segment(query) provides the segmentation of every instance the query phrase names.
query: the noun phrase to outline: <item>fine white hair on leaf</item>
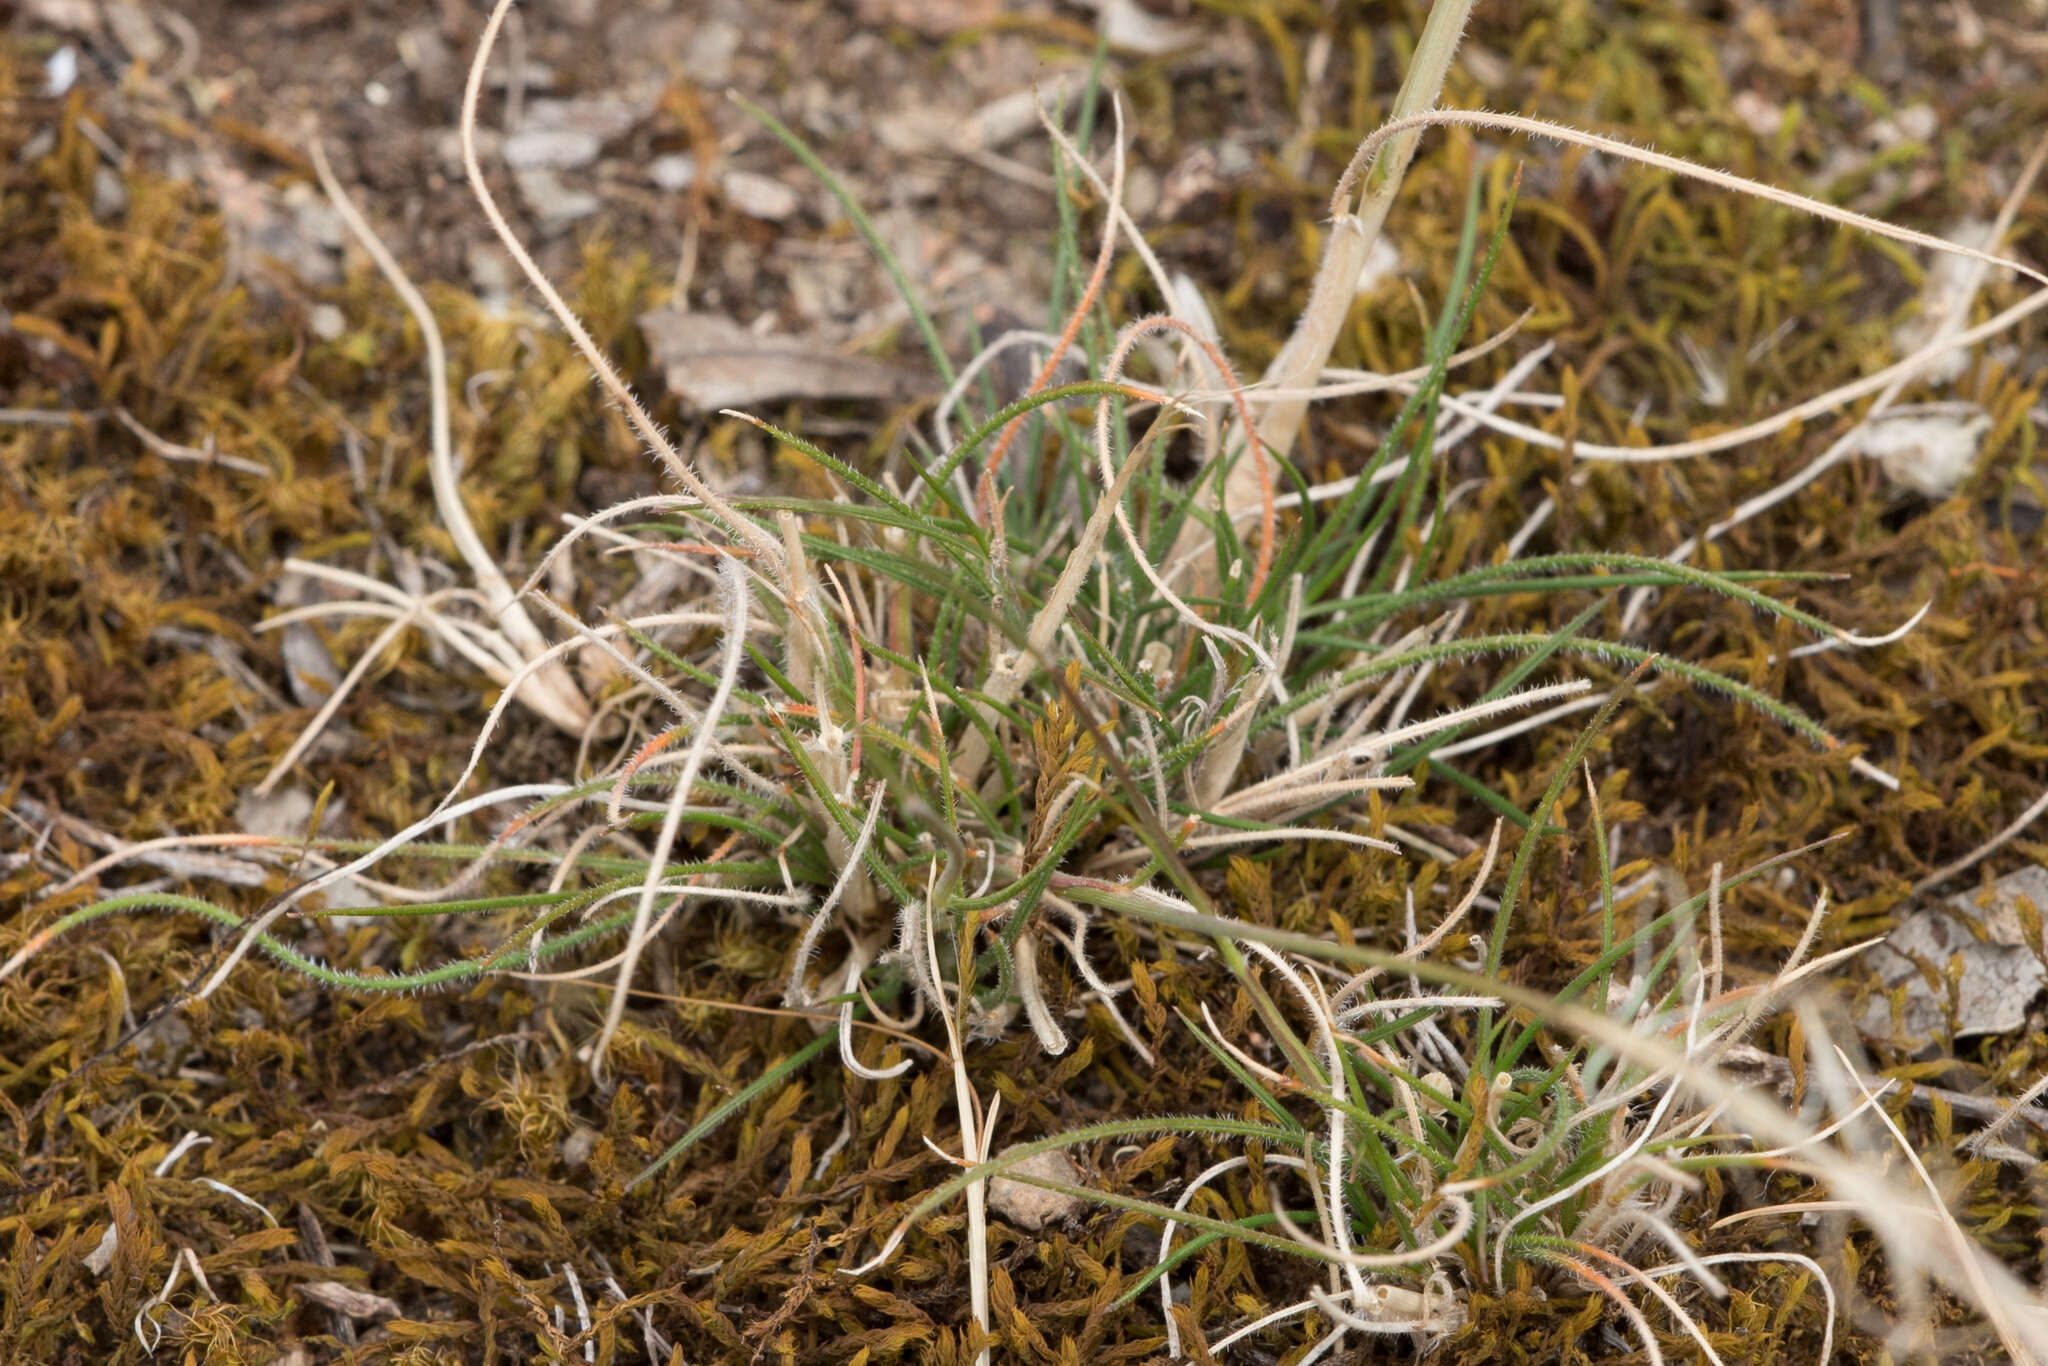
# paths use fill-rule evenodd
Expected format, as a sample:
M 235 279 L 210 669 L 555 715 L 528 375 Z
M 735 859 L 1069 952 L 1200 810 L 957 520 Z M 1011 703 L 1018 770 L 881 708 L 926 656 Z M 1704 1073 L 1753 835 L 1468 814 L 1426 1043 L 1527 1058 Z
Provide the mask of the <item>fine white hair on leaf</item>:
M 591 1050 L 591 1068 L 594 1080 L 603 1080 L 606 1051 L 622 1019 L 633 974 L 646 934 L 665 868 L 676 843 L 697 775 L 735 686 L 745 653 L 749 600 L 745 579 L 737 559 L 727 554 L 720 559 L 720 606 L 727 615 L 724 656 L 719 682 L 696 727 L 681 776 L 666 811 L 648 867 L 604 1025 Z
M 272 902 L 261 915 L 247 925 L 231 951 L 204 984 L 194 994 L 196 999 L 206 999 L 218 990 L 253 945 L 302 899 L 369 867 L 440 823 L 498 803 L 535 797 L 559 796 L 572 790 L 563 784 L 544 783 L 519 785 L 488 792 L 415 823 L 348 864 L 341 865 L 295 887 Z M 5 977 L 25 959 L 26 949 L 0 969 L 0 979 Z
M 859 1060 L 853 1045 L 853 1013 L 855 1002 L 851 997 L 860 989 L 862 973 L 866 965 L 864 952 L 857 943 L 846 967 L 843 989 L 848 998 L 841 1003 L 839 1014 L 838 1045 L 843 1066 L 849 1071 L 868 1080 L 885 1080 L 901 1075 L 914 1065 L 914 1058 L 906 1057 L 885 1068 L 869 1068 Z
M 1903 243 L 1960 256 L 2018 273 L 2048 287 L 2048 275 L 2024 263 L 1879 220 L 1811 198 L 1654 151 L 1635 144 L 1528 117 L 1483 110 L 1438 110 L 1387 121 L 1360 143 L 1332 198 L 1333 216 L 1340 216 L 1352 185 L 1381 146 L 1402 134 L 1432 126 L 1456 125 L 1528 135 L 1612 153 L 1669 172 L 1778 203 L 1827 220 Z
M 842 865 L 839 875 L 824 901 L 809 921 L 797 947 L 784 995 L 784 1004 L 794 1006 L 812 1003 L 805 981 L 809 961 L 833 912 L 848 887 L 858 874 L 880 815 L 886 791 L 884 784 L 877 783 L 861 828 Z
M 782 547 L 753 520 L 740 514 L 687 463 L 634 394 L 514 231 L 489 188 L 478 157 L 476 131 L 477 111 L 491 51 L 512 7 L 512 0 L 496 0 L 488 16 L 465 82 L 458 129 L 464 167 L 473 195 L 506 249 L 586 360 L 604 390 L 620 404 L 632 426 L 684 487 L 735 534 L 746 540 L 768 565 L 782 566 Z
M 1037 947 L 1033 933 L 1028 929 L 1018 937 L 1014 951 L 1015 983 L 1032 1030 L 1045 1050 L 1055 1056 L 1064 1054 L 1069 1046 L 1069 1040 L 1045 1002 L 1039 978 Z
M 1169 1218 L 1162 1229 L 1157 1263 L 1162 1268 L 1159 1278 L 1161 1308 L 1167 1335 L 1167 1357 L 1177 1359 L 1183 1354 L 1178 1326 L 1171 1312 L 1173 1303 L 1171 1276 L 1165 1269 L 1179 1224 Z M 1182 1190 L 1173 1207 L 1176 1213 L 1185 1211 L 1196 1194 L 1219 1176 L 1248 1165 L 1249 1158 L 1235 1155 L 1215 1163 L 1200 1173 Z M 1303 1159 L 1284 1154 L 1267 1154 L 1265 1164 L 1290 1167 L 1313 1176 L 1314 1168 Z
M 940 993 L 922 944 L 924 909 L 922 901 L 912 900 L 904 903 L 898 910 L 896 941 L 888 957 L 890 961 L 901 961 L 905 966 L 919 1003 L 943 1011 L 946 1007 L 944 997 Z

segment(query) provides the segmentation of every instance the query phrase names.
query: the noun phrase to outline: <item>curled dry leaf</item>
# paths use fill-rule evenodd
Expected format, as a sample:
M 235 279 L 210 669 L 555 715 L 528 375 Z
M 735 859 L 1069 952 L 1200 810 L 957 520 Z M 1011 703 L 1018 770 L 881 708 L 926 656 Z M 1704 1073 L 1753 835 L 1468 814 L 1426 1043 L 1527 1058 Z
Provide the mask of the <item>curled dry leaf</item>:
M 1867 957 L 1887 992 L 1868 1001 L 1858 1023 L 1867 1036 L 1892 1039 L 1915 1050 L 1940 1040 L 1948 1023 L 1949 995 L 1945 984 L 1958 959 L 1953 1022 L 1956 1039 L 2015 1031 L 2025 1023 L 2029 1007 L 2048 980 L 2048 972 L 2035 948 L 2041 911 L 2048 906 L 2048 868 L 2031 866 L 1999 879 L 1986 899 L 1974 891 L 1959 893 L 1911 914 Z M 1903 985 L 1905 1001 L 1895 1022 L 1889 996 Z M 2033 910 L 2022 915 L 2022 902 Z
M 93 1250 L 83 1260 L 84 1266 L 96 1276 L 105 1274 L 119 1245 L 118 1224 L 110 1222 Z
M 786 399 L 903 399 L 917 392 L 923 377 L 909 368 L 839 352 L 831 342 L 815 336 L 761 334 L 719 315 L 659 308 L 642 315 L 639 324 L 669 389 L 693 408 L 709 411 Z

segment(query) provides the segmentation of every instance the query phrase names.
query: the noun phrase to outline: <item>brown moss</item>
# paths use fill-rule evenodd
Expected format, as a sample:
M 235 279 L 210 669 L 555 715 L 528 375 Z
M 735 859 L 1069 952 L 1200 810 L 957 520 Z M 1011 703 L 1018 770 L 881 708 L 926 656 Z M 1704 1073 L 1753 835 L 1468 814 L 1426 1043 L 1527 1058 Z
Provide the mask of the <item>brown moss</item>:
M 504 983 L 422 1000 L 355 1002 L 252 962 L 210 1003 L 162 1012 L 215 953 L 206 930 L 166 918 L 113 919 L 50 950 L 0 990 L 1 1355 L 50 1362 L 141 1360 L 131 1324 L 188 1249 L 206 1276 L 149 1311 L 169 1350 L 194 1360 L 266 1363 L 296 1343 L 320 1358 L 399 1362 L 582 1359 L 565 1265 L 589 1296 L 597 1360 L 638 1360 L 643 1312 L 693 1361 L 968 1361 L 961 1219 L 928 1220 L 888 1267 L 856 1282 L 833 1268 L 886 1233 L 903 1201 L 944 1174 L 922 1137 L 958 1149 L 948 1088 L 930 1075 L 868 1083 L 824 1065 L 762 1100 L 661 1180 L 627 1197 L 623 1184 L 696 1118 L 811 1037 L 806 1022 L 705 1008 L 703 1000 L 770 1006 L 790 935 L 765 921 L 719 913 L 717 954 L 668 943 L 626 1032 L 619 1087 L 598 1094 L 574 1054 L 602 1007 L 582 986 Z M 67 814 L 122 839 L 231 827 L 238 801 L 304 722 L 276 636 L 253 634 L 287 554 L 369 540 L 445 556 L 424 482 L 419 340 L 365 272 L 332 293 L 351 327 L 332 343 L 311 337 L 303 298 L 238 267 L 229 228 L 202 192 L 132 167 L 121 216 L 95 218 L 87 99 L 40 100 L 30 53 L 10 46 L 1 71 L 0 230 L 0 383 L 14 405 L 76 414 L 67 423 L 0 426 L 0 802 Z M 1643 643 L 1782 692 L 1902 781 L 1887 795 L 1763 717 L 1669 685 L 1631 700 L 1602 744 L 1603 812 L 1633 869 L 1661 863 L 1689 884 L 1844 829 L 1786 888 L 1752 883 L 1730 899 L 1730 950 L 1752 970 L 1782 956 L 1816 887 L 1834 897 L 1833 945 L 1885 928 L 1915 877 L 1985 840 L 2039 791 L 2048 742 L 2042 479 L 2033 469 L 2042 377 L 1982 361 L 1956 387 L 1995 414 L 1982 477 L 1945 505 L 1899 496 L 1870 467 L 1846 466 L 1706 554 L 1709 566 L 1839 573 L 1798 597 L 1834 623 L 1876 634 L 1931 598 L 1921 630 L 1888 648 L 1784 661 L 1791 641 L 1737 607 L 1667 593 L 1644 625 Z M 1675 437 L 1741 422 L 1876 366 L 1917 279 L 1911 264 L 1775 209 L 1533 147 L 1510 246 L 1477 322 L 1557 342 L 1574 434 L 1603 442 Z M 1742 34 L 1679 5 L 1653 5 L 1620 26 L 1569 0 L 1488 10 L 1475 38 L 1512 76 L 1507 92 L 1458 76 L 1450 95 L 1655 134 L 1659 146 L 1771 181 L 1806 183 L 1874 97 L 1820 37 L 1754 8 Z M 1243 369 L 1272 353 L 1313 266 L 1328 175 L 1371 121 L 1413 23 L 1304 4 L 1204 3 L 1239 26 L 1270 72 L 1212 74 L 1213 89 L 1138 71 L 1142 158 L 1162 165 L 1243 99 L 1293 99 L 1318 28 L 1333 42 L 1311 172 L 1269 164 L 1225 193 L 1212 218 L 1160 231 L 1160 251 L 1203 270 Z M 447 284 L 432 293 L 462 374 L 504 372 L 502 404 L 458 418 L 485 540 L 524 525 L 529 548 L 591 470 L 637 478 L 635 448 L 559 339 L 484 314 Z M 1241 1110 L 1247 1098 L 1173 1016 L 1225 998 L 1219 973 L 1115 925 L 1154 1068 L 1146 1073 L 1099 1010 L 1066 1061 L 1013 1039 L 972 1055 L 1023 1136 L 1120 1113 Z M 1663 552 L 1711 515 L 1795 471 L 1835 430 L 1823 422 L 1730 456 L 1565 481 L 1554 457 L 1490 438 L 1465 448 L 1462 473 L 1482 478 L 1448 554 L 1484 556 L 1542 491 L 1559 497 L 1554 544 Z M 1139 1361 L 1164 1351 L 1155 1307 L 1111 1308 L 1158 1247 L 1147 1222 L 1107 1210 L 1031 1237 L 997 1226 L 994 1334 L 1016 1361 Z M 482 684 L 407 649 L 344 712 L 360 742 L 320 761 L 358 832 L 384 832 L 419 814 L 456 771 Z M 1225 889 L 1240 914 L 1377 943 L 1397 923 L 1406 874 L 1379 860 L 1321 853 L 1234 865 Z M 1932 230 L 1951 206 L 1984 207 L 2044 107 L 2039 91 L 1954 95 L 1967 146 L 1885 193 L 1877 165 L 1842 190 Z M 1599 1298 L 1527 1279 L 1474 1300 L 1474 1323 L 1442 1359 L 1468 1363 L 1610 1359 Z M 1793 1274 L 1747 1267 L 1702 1321 L 1731 1361 L 1806 1361 L 1818 1346 L 1818 1297 Z M 1584 849 L 1545 856 L 1510 955 L 1521 980 L 1554 986 L 1583 965 L 1599 941 Z M 1433 137 L 1393 227 L 1425 302 L 1444 293 L 1475 140 Z M 2032 1283 L 2042 1272 L 2033 1186 L 2010 1167 L 1975 1162 L 1944 1173 L 1969 1224 Z M 1189 1325 L 1260 1313 L 1301 1277 L 1299 1267 L 1226 1245 L 1194 1266 Z M 592 239 L 575 297 L 599 336 L 630 352 L 630 319 L 660 292 L 647 264 Z M 1 835 L 0 904 L 16 906 L 98 852 L 64 824 Z M 1395 286 L 1360 309 L 1340 361 L 1396 369 L 1421 351 L 1426 324 Z M 1147 1195 L 1192 1177 L 1209 1155 L 1172 1143 L 1082 1154 L 1102 1185 Z M 1966 1090 L 2038 1073 L 2048 1031 L 1967 1048 L 1915 1074 Z M 1570 740 L 1556 731 L 1491 752 L 1478 776 L 1526 803 Z M 1382 413 L 1364 405 L 1321 420 L 1303 464 L 1341 473 Z M 1529 595 L 1480 601 L 1475 629 L 1555 627 L 1583 601 Z M 1797 113 L 1772 137 L 1735 118 L 1720 52 L 1740 42 L 1744 82 Z M 354 1325 L 297 1290 L 326 1279 L 391 1297 L 404 1317 Z M 1400 814 L 1473 834 L 1483 818 L 1454 792 L 1428 785 Z M 1726 405 L 1704 408 L 1679 335 L 1728 360 Z M 539 736 L 490 760 L 501 775 L 561 766 L 561 745 Z M 1805 1193 L 1785 1176 L 1761 1191 L 1715 1187 L 1696 1216 Z M 1855 1239 L 1816 1253 L 1881 1294 L 1875 1250 Z M 327 952 L 348 963 L 391 952 L 389 936 L 325 928 Z M 268 470 L 164 458 L 111 415 L 118 406 L 159 440 Z M 1261 1207 L 1252 1182 L 1220 1182 L 1214 1212 L 1240 1217 Z M 0 950 L 80 895 L 35 904 L 0 934 Z M 1807 1247 L 1791 1224 L 1707 1247 Z M 1922 78 L 1937 89 L 1965 59 L 1930 39 Z M 153 1169 L 188 1130 L 209 1139 L 161 1177 Z M 1906 1111 L 1916 1141 L 1942 1148 L 1939 1115 Z M 371 633 L 341 627 L 324 642 L 344 658 Z M 85 1265 L 109 1226 L 117 1239 L 104 1274 Z M 1967 1336 L 1943 1343 L 1944 1360 L 1991 1353 Z M 1560 819 L 1583 830 L 1583 796 L 1569 788 Z M 29 131 L 46 125 L 56 143 L 24 159 Z M 1787 321 L 1798 325 L 1764 358 L 1749 353 Z M 390 480 L 351 474 L 349 448 Z M 1879 1359 L 1865 1323 L 1852 1355 Z M 2020 222 L 2048 222 L 2038 190 Z

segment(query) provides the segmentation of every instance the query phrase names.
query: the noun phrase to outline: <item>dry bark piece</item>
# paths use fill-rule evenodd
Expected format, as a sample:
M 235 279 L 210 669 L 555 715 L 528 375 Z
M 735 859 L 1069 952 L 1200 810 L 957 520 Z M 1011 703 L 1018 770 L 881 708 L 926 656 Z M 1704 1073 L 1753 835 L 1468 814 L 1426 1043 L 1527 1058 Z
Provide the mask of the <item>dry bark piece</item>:
M 305 1298 L 323 1307 L 356 1319 L 384 1319 L 400 1317 L 403 1311 L 396 1302 L 386 1297 L 358 1289 L 336 1281 L 313 1281 L 302 1283 L 296 1288 Z
M 1911 914 L 1867 958 L 1888 992 L 1867 1002 L 1858 1024 L 1867 1036 L 1892 1039 L 1914 1050 L 1941 1041 L 1949 1022 L 1948 978 L 1953 961 L 1961 960 L 1955 991 L 1954 1038 L 2010 1033 L 2024 1025 L 2031 1004 L 2048 982 L 2048 972 L 2029 940 L 2019 908 L 2023 897 L 2038 913 L 2048 911 L 2048 868 L 2030 866 L 1999 879 L 1985 899 L 1974 891 L 1959 893 Z M 1899 1020 L 1894 1021 L 1888 994 L 1904 985 L 1904 1000 Z M 1923 966 L 1931 968 L 1938 985 L 1931 985 Z
M 268 870 L 232 856 L 170 847 L 133 855 L 133 859 L 185 880 L 225 882 L 232 885 L 260 887 L 272 876 Z M 89 848 L 108 853 L 132 847 L 123 840 L 80 819 L 44 805 L 25 795 L 16 795 L 10 804 L 14 812 L 39 827 L 46 826 Z
M 698 410 L 712 411 L 785 399 L 904 399 L 918 392 L 924 377 L 905 367 L 839 352 L 828 340 L 815 336 L 759 334 L 727 317 L 659 308 L 642 315 L 639 324 L 670 391 Z

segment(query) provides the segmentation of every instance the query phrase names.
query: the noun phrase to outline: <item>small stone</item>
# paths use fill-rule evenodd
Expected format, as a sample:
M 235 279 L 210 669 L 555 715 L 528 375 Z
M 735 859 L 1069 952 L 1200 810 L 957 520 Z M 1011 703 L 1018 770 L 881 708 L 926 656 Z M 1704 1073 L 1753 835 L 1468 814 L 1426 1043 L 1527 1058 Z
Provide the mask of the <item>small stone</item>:
M 15 156 L 16 165 L 29 166 L 49 155 L 57 147 L 57 134 L 54 128 L 47 125 L 38 129 L 21 145 Z M 74 50 L 72 75 L 75 79 L 76 56 Z
M 915 101 L 902 109 L 879 113 L 871 120 L 870 127 L 877 141 L 889 151 L 903 155 L 920 155 L 944 150 L 952 144 L 961 127 L 957 119 L 946 111 Z
M 596 160 L 602 147 L 601 139 L 592 132 L 566 129 L 535 129 L 514 134 L 506 138 L 503 148 L 504 160 L 513 170 L 546 169 L 570 169 L 585 166 Z
M 281 202 L 292 211 L 294 228 L 309 241 L 327 252 L 340 253 L 349 241 L 345 222 L 327 199 L 319 192 L 302 181 L 295 181 L 282 191 Z
M 732 77 L 732 59 L 740 49 L 742 38 L 739 28 L 731 22 L 717 19 L 707 19 L 698 25 L 683 54 L 683 69 L 699 87 L 717 87 L 726 84 Z
M 614 95 L 566 98 L 538 98 L 529 102 L 522 128 L 564 130 L 587 133 L 605 141 L 625 135 L 645 118 L 651 107 L 645 102 L 636 102 Z
M 340 308 L 330 303 L 315 305 L 309 316 L 309 324 L 316 337 L 323 341 L 332 342 L 341 337 L 346 329 L 346 319 Z
M 1079 1197 L 999 1176 L 988 1182 L 988 1205 L 1000 1217 L 1025 1231 L 1036 1231 L 1053 1222 L 1076 1218 L 1085 1206 Z M 1056 1150 L 1032 1155 L 1010 1169 L 1021 1175 L 1073 1185 L 1081 1184 L 1084 1175 L 1064 1151 Z
M 1065 76 L 1057 76 L 1036 89 L 1029 88 L 1013 91 L 984 105 L 966 122 L 965 136 L 971 144 L 996 151 L 1022 138 L 1039 132 L 1039 107 L 1041 103 L 1048 109 L 1071 108 L 1075 96 L 1070 88 L 1078 83 Z
M 1128 170 L 1125 184 L 1124 199 L 1125 208 L 1135 222 L 1144 222 L 1150 220 L 1160 200 L 1162 184 L 1159 174 L 1149 166 L 1135 166 Z
M 795 190 L 777 180 L 755 173 L 729 169 L 722 178 L 721 189 L 728 204 L 737 211 L 749 217 L 770 221 L 783 221 L 793 216 L 800 206 L 800 198 Z
M 460 130 L 453 128 L 437 129 L 429 135 L 434 161 L 444 173 L 458 180 L 466 176 Z M 482 165 L 493 166 L 502 154 L 503 136 L 499 130 L 487 126 L 474 129 L 477 158 Z
M 497 246 L 480 242 L 471 245 L 466 255 L 466 263 L 468 278 L 485 310 L 493 316 L 503 316 L 510 307 L 513 269 L 510 258 Z
M 1730 102 L 1730 110 L 1752 133 L 1761 138 L 1774 137 L 1783 125 L 1784 111 L 1782 107 L 1754 90 L 1743 90 L 1735 95 Z
M 553 170 L 544 167 L 514 171 L 514 179 L 524 201 L 545 232 L 558 232 L 577 220 L 596 214 L 602 207 L 602 201 L 592 192 L 568 187 Z
M 504 140 L 503 156 L 513 171 L 577 169 L 596 161 L 605 143 L 629 133 L 646 115 L 644 107 L 615 96 L 574 98 L 542 98 L 531 101 L 519 129 Z
M 1215 146 L 1217 174 L 1226 179 L 1233 179 L 1251 174 L 1257 170 L 1257 161 L 1250 148 L 1245 142 L 1233 137 L 1227 137 L 1220 140 Z
M 117 218 L 126 211 L 129 201 L 125 186 L 119 175 L 105 164 L 95 168 L 92 187 L 92 213 L 100 222 Z
M 554 89 L 559 78 L 553 67 L 545 63 L 529 59 L 517 68 L 518 88 L 530 94 Z M 508 62 L 494 65 L 486 74 L 485 84 L 495 90 L 505 90 L 513 85 L 514 70 Z
M 457 55 L 437 24 L 426 23 L 407 28 L 398 35 L 396 45 L 401 61 L 412 72 L 421 98 L 431 101 L 439 101 L 453 96 L 460 89 Z
M 649 177 L 659 189 L 672 193 L 683 191 L 695 182 L 698 172 L 697 158 L 689 153 L 671 153 L 656 157 L 648 166 Z
M 253 790 L 243 794 L 236 811 L 236 822 L 245 833 L 280 839 L 299 839 L 305 837 L 316 805 L 314 796 L 302 788 L 289 787 L 260 795 Z
M 52 98 L 60 97 L 68 93 L 77 80 L 80 68 L 78 48 L 68 44 L 58 48 L 45 62 L 45 95 Z
M 1887 150 L 1907 142 L 1924 143 L 1931 141 L 1939 130 L 1939 118 L 1931 107 L 1925 104 L 1916 104 L 1899 111 L 1894 116 L 1876 119 L 1864 131 L 1865 141 L 1876 150 Z
M 1939 130 L 1939 118 L 1932 106 L 1920 102 L 1900 111 L 1896 121 L 1901 132 L 1909 139 L 1920 142 L 1927 142 L 1933 139 Z

